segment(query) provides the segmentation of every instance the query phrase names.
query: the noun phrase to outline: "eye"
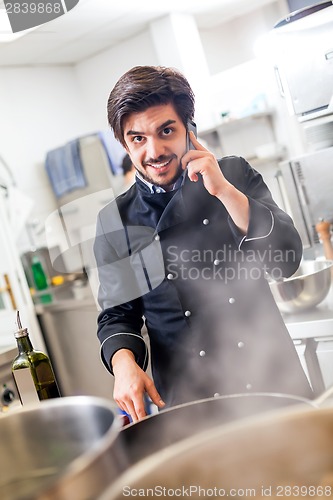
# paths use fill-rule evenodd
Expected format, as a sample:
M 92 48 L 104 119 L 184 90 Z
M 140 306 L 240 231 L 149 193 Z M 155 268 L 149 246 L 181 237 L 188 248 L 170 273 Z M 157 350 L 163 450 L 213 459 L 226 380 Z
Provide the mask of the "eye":
M 168 135 L 172 134 L 173 130 L 172 128 L 168 127 L 167 127 L 163 129 L 163 135 Z
M 143 140 L 143 136 L 133 136 L 132 138 L 132 142 L 137 143 L 141 143 Z

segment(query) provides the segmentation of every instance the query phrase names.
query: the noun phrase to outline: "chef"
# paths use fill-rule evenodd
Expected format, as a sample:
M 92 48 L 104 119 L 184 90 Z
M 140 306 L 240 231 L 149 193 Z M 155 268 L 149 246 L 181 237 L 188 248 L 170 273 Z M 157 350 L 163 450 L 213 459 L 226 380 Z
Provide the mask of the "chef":
M 301 240 L 289 216 L 277 206 L 261 176 L 242 157 L 230 156 L 218 160 L 197 139 L 193 131 L 194 97 L 191 87 L 183 75 L 174 68 L 139 66 L 131 69 L 120 78 L 111 92 L 108 102 L 108 119 L 115 136 L 126 149 L 136 170 L 136 182 L 130 189 L 100 211 L 94 248 L 99 275 L 99 302 L 102 310 L 98 318 L 98 336 L 101 343 L 101 356 L 106 368 L 115 376 L 114 399 L 135 421 L 145 416 L 144 400 L 147 395 L 160 408 L 209 397 L 235 393 L 272 392 L 312 397 L 312 392 L 302 368 L 296 351 L 269 289 L 267 275 L 277 279 L 290 276 L 297 270 L 302 254 Z M 150 349 L 141 333 L 144 324 L 148 332 Z M 149 358 L 150 354 L 152 378 L 146 373 Z

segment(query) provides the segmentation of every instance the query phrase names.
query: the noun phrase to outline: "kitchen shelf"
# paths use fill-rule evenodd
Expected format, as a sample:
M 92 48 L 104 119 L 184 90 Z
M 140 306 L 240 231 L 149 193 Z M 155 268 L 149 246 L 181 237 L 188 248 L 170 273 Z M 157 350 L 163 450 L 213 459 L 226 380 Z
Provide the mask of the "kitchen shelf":
M 222 120 L 211 127 L 199 132 L 199 136 L 203 138 L 216 156 L 236 155 L 245 157 L 246 159 L 251 158 L 256 156 L 255 152 L 256 148 L 265 144 L 277 142 L 274 126 L 273 119 L 275 113 L 273 109 L 267 109 L 267 110 L 251 114 L 237 118 L 229 118 Z M 272 158 L 266 159 L 271 162 Z
M 233 128 L 235 126 L 248 126 L 259 120 L 271 120 L 274 115 L 274 110 L 267 110 L 267 111 L 251 114 L 236 118 L 226 118 L 217 123 L 213 126 L 200 132 L 200 136 L 204 136 L 218 130 L 229 129 Z

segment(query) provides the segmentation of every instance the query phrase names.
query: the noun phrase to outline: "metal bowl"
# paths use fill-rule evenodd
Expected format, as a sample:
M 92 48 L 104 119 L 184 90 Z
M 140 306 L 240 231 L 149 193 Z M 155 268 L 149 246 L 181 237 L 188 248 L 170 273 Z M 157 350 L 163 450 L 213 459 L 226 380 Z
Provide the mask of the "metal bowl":
M 274 298 L 280 310 L 287 313 L 294 313 L 314 307 L 324 300 L 329 291 L 331 283 L 331 269 L 333 265 L 333 261 L 303 261 L 296 273 L 289 278 L 278 281 L 269 281 L 270 288 Z
M 124 471 L 126 467 L 122 462 L 118 452 L 116 459 L 112 452 L 112 445 L 120 427 L 119 419 L 115 418 L 115 408 L 108 400 L 87 396 L 77 396 L 44 401 L 37 405 L 27 406 L 21 409 L 11 411 L 0 418 L 0 471 L 0 488 L 2 500 L 32 500 L 79 498 L 83 500 L 96 498 L 110 482 L 116 478 L 120 471 Z

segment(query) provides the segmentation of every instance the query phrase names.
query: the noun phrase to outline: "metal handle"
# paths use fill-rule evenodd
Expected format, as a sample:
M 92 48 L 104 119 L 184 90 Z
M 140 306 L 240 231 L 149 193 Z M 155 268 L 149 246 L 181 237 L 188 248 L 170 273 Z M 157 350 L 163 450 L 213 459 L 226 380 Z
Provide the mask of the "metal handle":
M 11 286 L 10 281 L 8 274 L 4 274 L 4 280 L 6 285 L 7 286 L 0 288 L 0 293 L 7 292 L 8 292 L 12 306 L 13 310 L 17 310 L 17 307 L 13 291 Z
M 274 68 L 274 72 L 275 76 L 279 91 L 281 96 L 285 98 L 285 93 L 282 82 L 280 74 L 279 69 L 276 65 Z
M 300 200 L 304 207 L 305 206 L 309 206 L 309 199 L 305 185 L 301 182 L 300 184 L 299 182 L 299 196 Z

